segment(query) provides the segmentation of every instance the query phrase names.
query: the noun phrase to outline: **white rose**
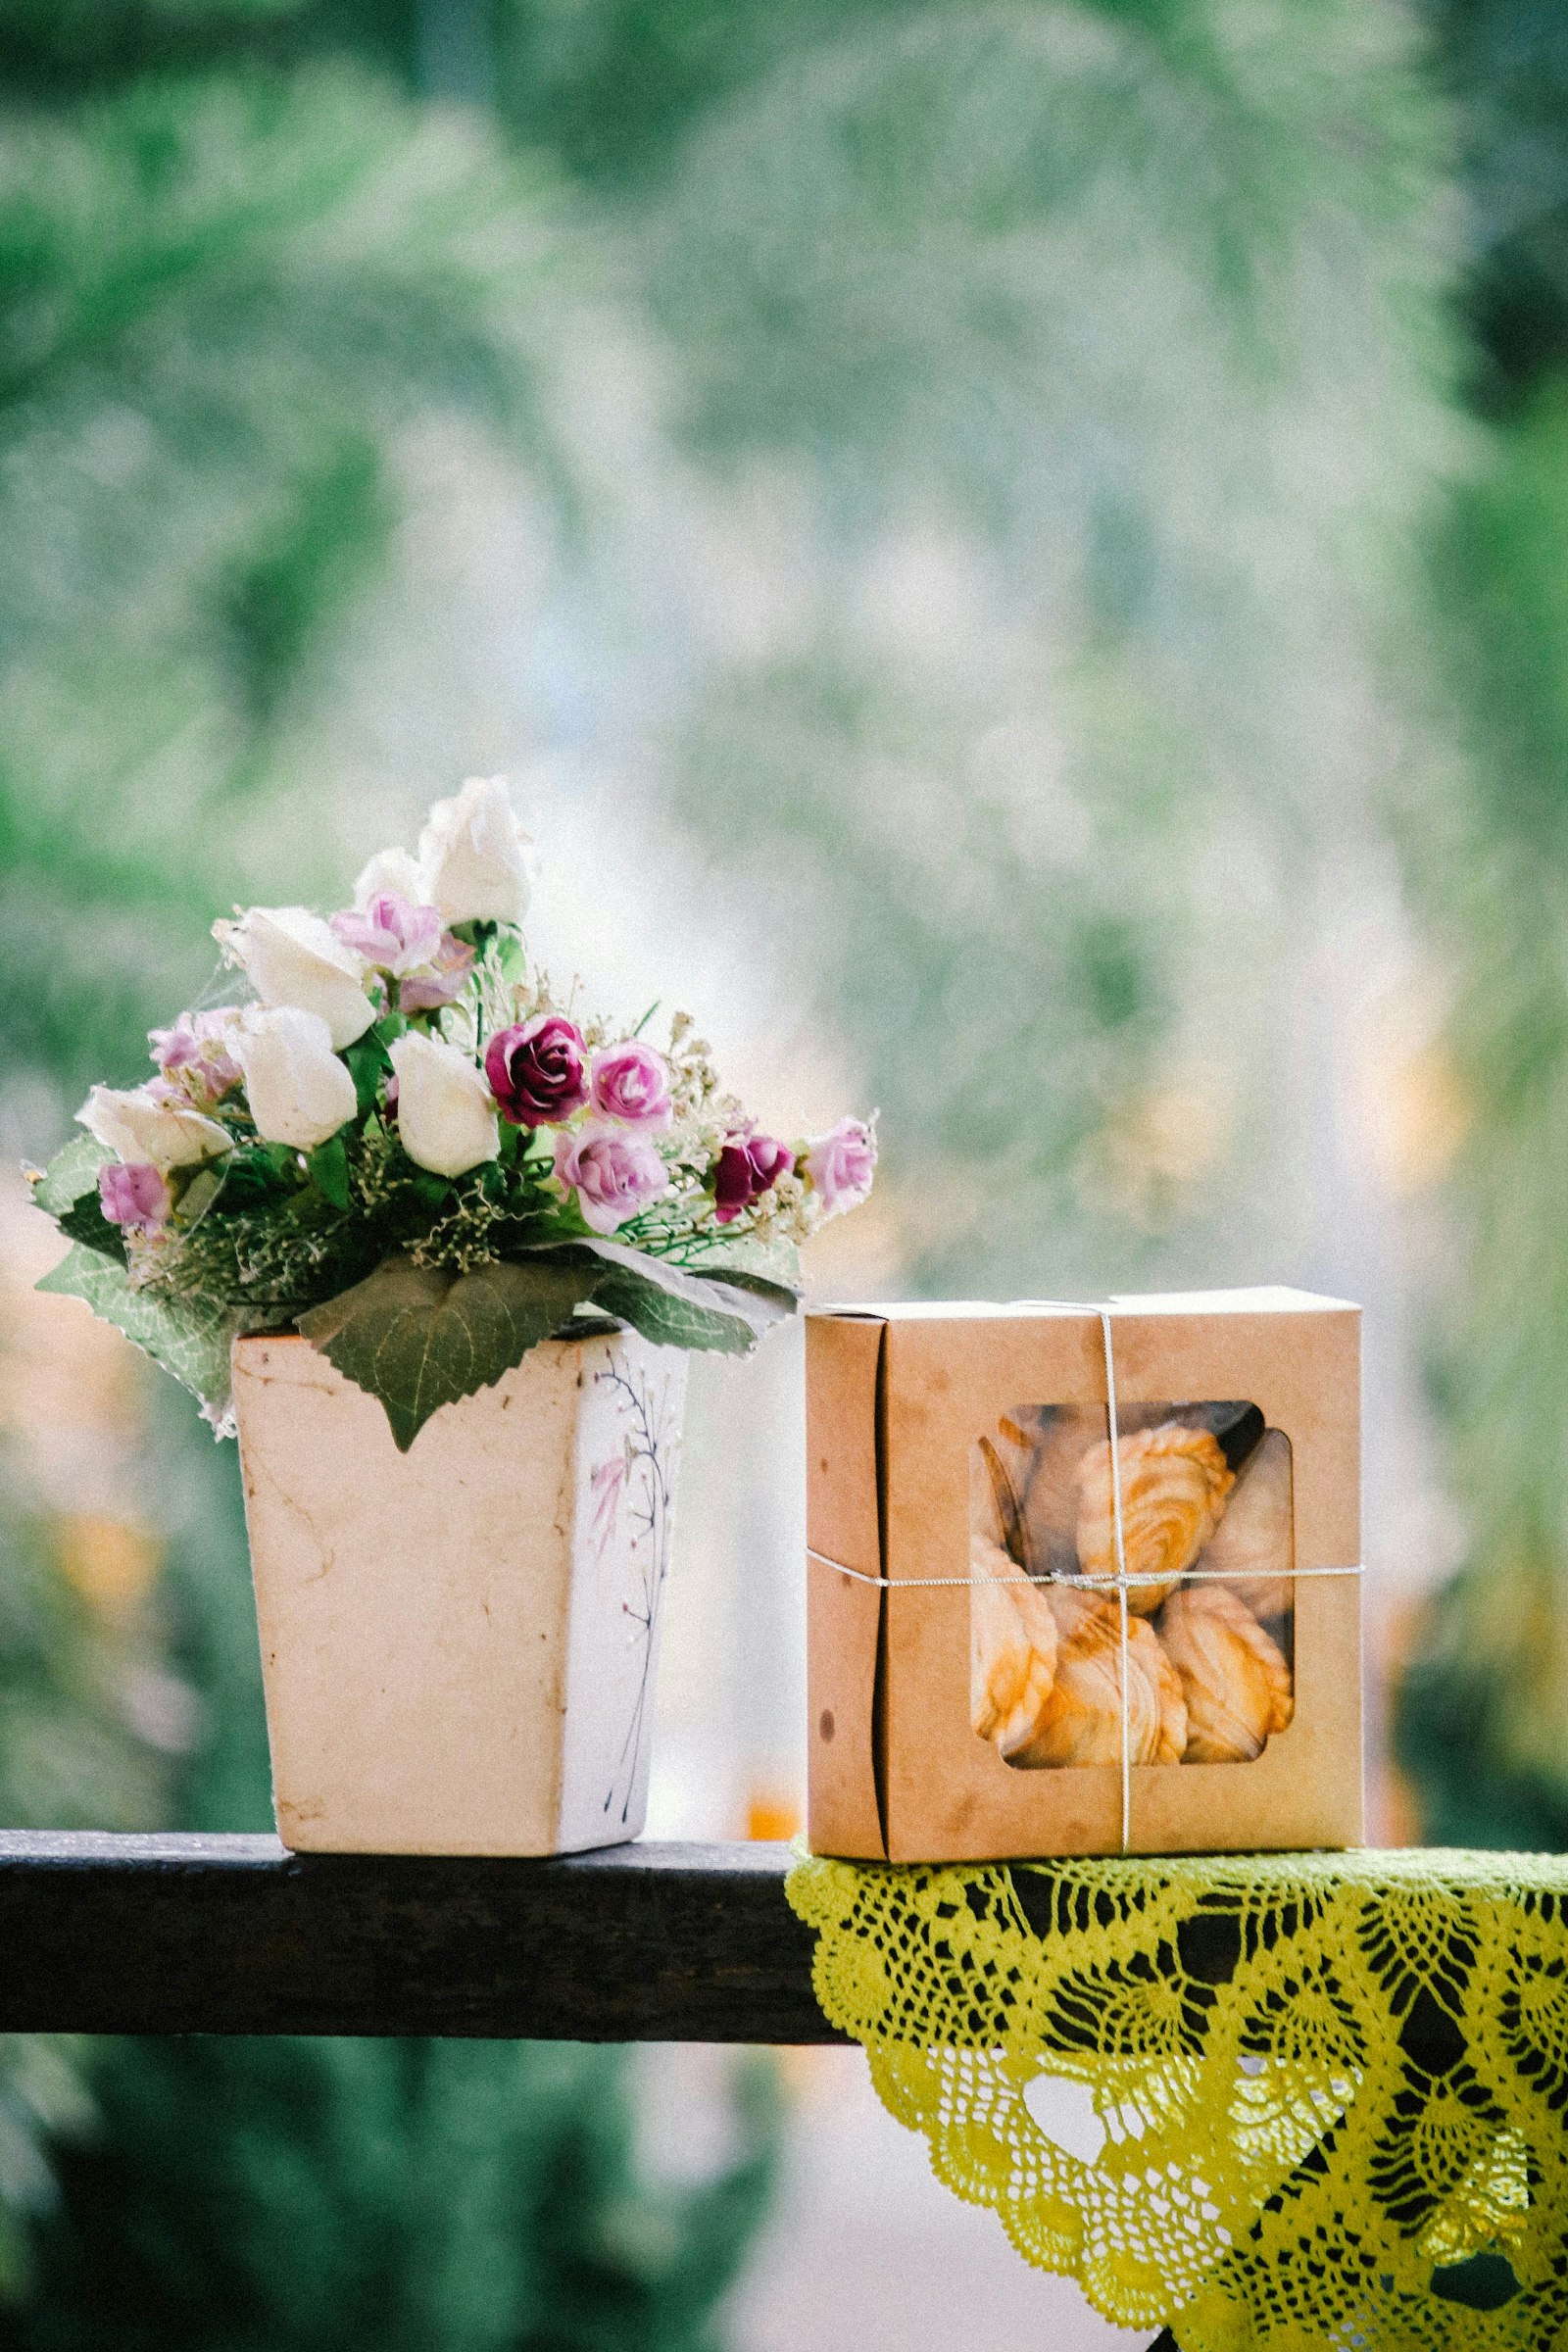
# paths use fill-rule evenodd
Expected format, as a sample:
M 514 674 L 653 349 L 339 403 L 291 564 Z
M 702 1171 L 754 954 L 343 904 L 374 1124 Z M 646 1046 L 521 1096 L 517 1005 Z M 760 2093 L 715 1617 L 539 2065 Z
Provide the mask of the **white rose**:
M 393 894 L 415 905 L 426 903 L 422 897 L 423 884 L 417 862 L 410 853 L 400 848 L 392 848 L 375 854 L 363 868 L 354 885 L 354 906 L 360 910 L 365 909 L 372 898 L 385 894 Z
M 325 921 L 301 906 L 252 907 L 235 922 L 220 922 L 213 927 L 229 959 L 245 968 L 264 1005 L 294 1007 L 319 1016 L 329 1028 L 333 1048 L 340 1050 L 357 1040 L 372 1023 L 377 1013 L 362 985 L 365 967 L 361 958 L 337 937 Z
M 445 1042 L 412 1031 L 394 1040 L 389 1050 L 398 1084 L 397 1124 L 404 1151 L 419 1165 L 444 1176 L 457 1176 L 498 1155 L 499 1131 L 495 1104 L 485 1075 L 466 1054 Z
M 323 1143 L 356 1114 L 357 1102 L 354 1078 L 335 1053 L 327 1022 L 317 1012 L 293 1006 L 250 1007 L 230 1048 L 242 1068 L 249 1106 L 260 1137 L 307 1152 Z
M 530 888 L 523 855 L 529 840 L 516 825 L 504 777 L 467 780 L 458 797 L 433 804 L 419 840 L 420 902 L 437 906 L 447 923 L 476 919 L 519 922 L 526 908 Z
M 189 1107 L 161 1101 L 144 1090 L 122 1091 L 96 1085 L 76 1116 L 93 1137 L 128 1164 L 151 1164 L 164 1173 L 220 1156 L 231 1148 L 232 1138 L 223 1126 Z

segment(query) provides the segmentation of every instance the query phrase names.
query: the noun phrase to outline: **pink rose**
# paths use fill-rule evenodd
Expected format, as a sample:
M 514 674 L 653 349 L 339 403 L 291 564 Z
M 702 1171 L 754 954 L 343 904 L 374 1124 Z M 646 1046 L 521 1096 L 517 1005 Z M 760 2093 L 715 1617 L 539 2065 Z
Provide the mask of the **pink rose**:
M 529 1127 L 564 1122 L 587 1102 L 589 1094 L 584 1039 L 573 1023 L 561 1014 L 543 1014 L 496 1033 L 487 1046 L 483 1064 L 499 1109 L 511 1124 Z
M 672 1114 L 667 1066 L 662 1054 L 635 1040 L 600 1050 L 593 1057 L 590 1082 L 592 1106 L 601 1115 L 650 1127 L 667 1125 Z
M 169 1185 L 157 1167 L 150 1164 L 108 1162 L 100 1169 L 98 1181 L 101 1207 L 105 1219 L 129 1233 L 149 1235 L 160 1227 L 167 1218 L 172 1203 Z
M 608 1236 L 652 1201 L 663 1196 L 670 1189 L 664 1163 L 654 1145 L 639 1135 L 591 1123 L 576 1133 L 564 1133 L 556 1140 L 555 1170 L 562 1183 L 576 1195 L 584 1221 L 597 1233 Z
M 830 1216 L 847 1211 L 862 1203 L 871 1191 L 877 1158 L 875 1137 L 866 1123 L 847 1116 L 826 1136 L 809 1145 L 804 1159 L 805 1173 L 821 1200 L 824 1214 Z
M 443 927 L 438 909 L 418 905 L 395 892 L 387 891 L 371 896 L 364 908 L 341 911 L 329 917 L 331 931 L 372 967 L 397 976 L 414 967 L 433 960 L 438 951 Z
M 332 932 L 371 967 L 398 982 L 397 1005 L 404 1015 L 435 1009 L 450 1003 L 460 994 L 474 964 L 474 951 L 445 930 L 436 907 L 418 905 L 391 890 L 373 895 L 363 909 L 342 911 L 329 918 Z
M 713 1174 L 717 1223 L 729 1224 L 794 1167 L 794 1155 L 779 1140 L 755 1133 L 732 1135 L 721 1148 Z
M 398 1008 L 405 1015 L 436 1009 L 453 1002 L 462 992 L 474 966 L 474 950 L 444 932 L 437 954 L 431 965 L 404 976 L 399 983 Z
M 205 1011 L 183 1011 L 172 1025 L 148 1032 L 152 1058 L 164 1075 L 151 1083 L 150 1090 L 162 1099 L 173 1100 L 180 1096 L 204 1104 L 217 1101 L 239 1082 L 242 1074 L 239 1063 L 227 1050 L 230 1029 L 240 1016 L 236 1007 L 226 1006 Z

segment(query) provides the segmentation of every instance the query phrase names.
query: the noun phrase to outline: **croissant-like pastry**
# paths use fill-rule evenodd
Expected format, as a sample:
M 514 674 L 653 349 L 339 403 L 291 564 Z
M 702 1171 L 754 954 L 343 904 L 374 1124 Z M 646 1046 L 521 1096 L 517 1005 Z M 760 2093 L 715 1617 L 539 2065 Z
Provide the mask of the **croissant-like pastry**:
M 1117 1603 L 1073 1587 L 1050 1587 L 1049 1605 L 1058 1628 L 1054 1679 L 1029 1737 L 1007 1753 L 1010 1764 L 1032 1767 L 1120 1763 L 1122 1745 L 1120 1611 Z M 1187 1740 L 1187 1718 L 1180 1681 L 1147 1619 L 1128 1617 L 1127 1745 L 1132 1765 L 1179 1763 Z
M 1235 1481 L 1219 1443 L 1209 1431 L 1168 1421 L 1118 1439 L 1126 1571 L 1130 1578 L 1150 1578 L 1128 1586 L 1128 1606 L 1143 1617 L 1153 1614 L 1211 1537 Z M 1116 1572 L 1110 1443 L 1106 1440 L 1087 1449 L 1078 1470 L 1077 1552 L 1084 1574 L 1111 1579 Z
M 1293 1601 L 1294 1535 L 1291 1445 L 1284 1432 L 1270 1429 L 1239 1478 L 1223 1515 L 1198 1565 L 1205 1572 L 1224 1573 L 1228 1589 L 1260 1619 L 1285 1617 Z
M 1016 1409 L 1001 1419 L 997 1448 L 1008 1465 L 1018 1497 L 1022 1531 L 1030 1566 L 1035 1575 L 1077 1573 L 1076 1531 L 1079 1506 L 1077 1473 L 1084 1453 L 1106 1429 L 1103 1407 L 1067 1406 Z
M 1187 1735 L 1183 1760 L 1201 1762 L 1250 1761 L 1260 1753 L 1269 1736 L 1288 1727 L 1294 1711 L 1292 1675 L 1281 1650 L 1245 1605 L 1225 1585 L 1200 1583 L 1185 1585 L 1166 1601 L 1160 1615 L 1159 1632 L 1186 1697 Z
M 970 1644 L 971 1654 L 971 1724 L 978 1736 L 994 1741 L 1005 1759 L 1030 1740 L 1054 1686 L 1058 1643 L 1056 1623 L 1043 1591 L 1026 1581 L 1008 1554 L 982 1533 L 971 1535 Z

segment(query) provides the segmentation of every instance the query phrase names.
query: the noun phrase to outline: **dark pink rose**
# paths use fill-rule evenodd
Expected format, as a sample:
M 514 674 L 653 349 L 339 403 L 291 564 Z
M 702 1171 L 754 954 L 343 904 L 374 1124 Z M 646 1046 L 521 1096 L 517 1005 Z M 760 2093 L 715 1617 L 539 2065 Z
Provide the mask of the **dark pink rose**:
M 562 1014 L 542 1014 L 494 1034 L 485 1050 L 484 1068 L 501 1114 L 514 1125 L 533 1127 L 564 1122 L 588 1102 L 589 1091 L 584 1041 L 576 1026 Z
M 831 1216 L 858 1206 L 870 1194 L 877 1158 L 876 1142 L 871 1128 L 863 1122 L 847 1116 L 826 1136 L 809 1145 L 804 1159 L 804 1171 L 820 1199 L 825 1216 Z
M 150 1235 L 166 1221 L 172 1203 L 169 1185 L 158 1168 L 150 1164 L 109 1162 L 100 1169 L 98 1178 L 101 1208 L 106 1220 L 132 1234 Z
M 667 1063 L 654 1049 L 634 1040 L 596 1052 L 591 1068 L 591 1099 L 594 1109 L 603 1115 L 649 1127 L 667 1125 L 672 1114 Z
M 779 1140 L 756 1133 L 730 1137 L 721 1149 L 715 1168 L 714 1187 L 717 1223 L 728 1224 L 794 1168 L 794 1155 Z
M 584 1221 L 597 1233 L 608 1236 L 654 1200 L 661 1198 L 669 1190 L 666 1168 L 656 1147 L 638 1133 L 591 1123 L 576 1133 L 564 1133 L 557 1138 L 555 1152 L 556 1172 L 562 1183 L 576 1194 Z

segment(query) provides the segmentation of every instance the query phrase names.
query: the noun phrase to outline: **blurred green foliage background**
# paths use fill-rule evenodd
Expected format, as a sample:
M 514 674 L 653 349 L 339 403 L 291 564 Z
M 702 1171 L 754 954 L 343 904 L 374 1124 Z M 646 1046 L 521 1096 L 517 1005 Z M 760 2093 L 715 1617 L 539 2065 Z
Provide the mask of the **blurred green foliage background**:
M 91 1078 L 130 1076 L 146 1030 L 204 986 L 211 915 L 236 899 L 330 899 L 361 855 L 464 772 L 545 756 L 561 799 L 677 874 L 732 964 L 769 977 L 885 1113 L 884 1257 L 908 1285 L 1031 1292 L 1314 1274 L 1340 1263 L 1325 1226 L 1325 940 L 1367 877 L 1392 873 L 1439 1004 L 1409 1085 L 1429 1142 L 1415 1225 L 1424 1358 L 1471 1554 L 1412 1636 L 1397 1735 L 1430 1832 L 1471 1841 L 1568 1843 L 1568 1262 L 1557 1197 L 1568 1098 L 1568 31 L 1550 0 L 0 0 L 0 1132 L 42 1157 Z M 634 2162 L 630 2081 L 614 2053 L 321 2044 L 80 2047 L 0 2048 L 0 2344 L 44 2348 L 701 2346 L 766 2196 L 773 2128 L 760 2080 L 739 2082 L 735 2160 L 699 2189 L 661 2187 Z M 140 1390 L 42 1415 L 20 1305 L 0 1420 L 0 1810 L 14 1822 L 266 1826 L 266 1762 L 232 1461 Z

